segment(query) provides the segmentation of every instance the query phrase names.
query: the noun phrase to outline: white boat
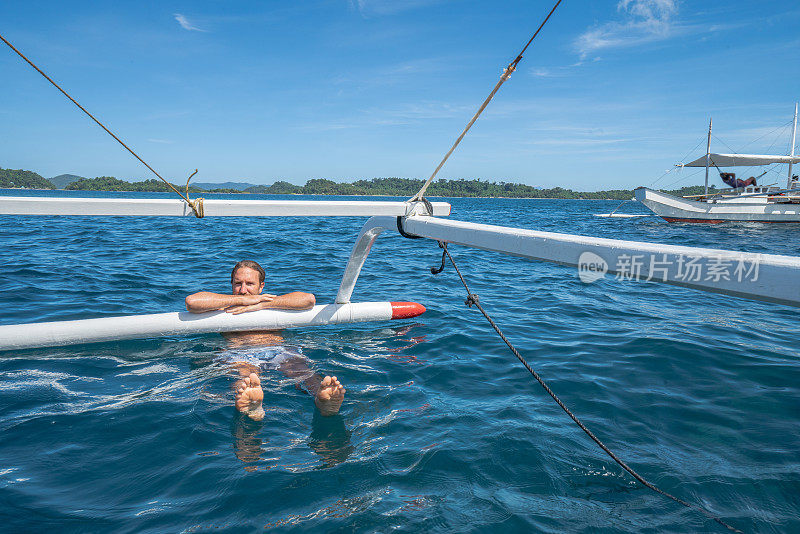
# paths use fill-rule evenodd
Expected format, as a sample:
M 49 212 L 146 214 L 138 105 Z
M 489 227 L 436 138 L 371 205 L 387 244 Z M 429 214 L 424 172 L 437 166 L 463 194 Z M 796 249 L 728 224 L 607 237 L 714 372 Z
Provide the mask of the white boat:
M 793 126 L 790 155 L 728 154 L 710 153 L 711 123 L 709 129 L 706 155 L 678 167 L 706 167 L 705 194 L 691 197 L 678 197 L 644 187 L 637 188 L 634 192 L 636 199 L 656 214 L 669 222 L 718 223 L 734 221 L 777 223 L 781 222 L 800 223 L 800 185 L 792 170 L 793 164 L 800 163 L 800 157 L 795 156 L 795 148 L 797 120 L 797 108 L 796 104 Z M 709 168 L 745 166 L 766 166 L 774 164 L 788 164 L 788 176 L 785 188 L 749 184 L 709 194 L 708 189 Z
M 656 214 L 669 222 L 718 223 L 734 221 L 747 222 L 763 222 L 776 223 L 781 222 L 800 223 L 800 189 L 792 190 L 780 190 L 776 187 L 747 187 L 741 192 L 703 197 L 698 200 L 678 197 L 643 187 L 635 189 L 635 198 Z

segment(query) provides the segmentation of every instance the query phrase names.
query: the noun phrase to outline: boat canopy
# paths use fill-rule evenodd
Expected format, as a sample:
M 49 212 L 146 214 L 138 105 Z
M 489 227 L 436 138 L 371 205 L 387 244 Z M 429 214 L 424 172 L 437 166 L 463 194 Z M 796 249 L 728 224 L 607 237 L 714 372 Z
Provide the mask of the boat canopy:
M 757 166 L 768 165 L 776 163 L 791 163 L 795 164 L 800 163 L 800 156 L 774 155 L 733 154 L 724 154 L 710 153 L 710 165 L 720 167 L 743 166 Z M 706 154 L 699 158 L 690 162 L 678 166 L 686 167 L 706 167 Z

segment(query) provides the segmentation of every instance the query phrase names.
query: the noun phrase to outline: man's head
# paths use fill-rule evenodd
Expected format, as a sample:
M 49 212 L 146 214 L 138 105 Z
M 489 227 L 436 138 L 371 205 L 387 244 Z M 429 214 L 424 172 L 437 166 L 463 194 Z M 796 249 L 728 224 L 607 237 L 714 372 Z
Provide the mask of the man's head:
M 232 294 L 237 295 L 255 295 L 260 294 L 264 287 L 265 275 L 265 271 L 256 261 L 244 260 L 237 263 L 232 270 L 231 275 Z

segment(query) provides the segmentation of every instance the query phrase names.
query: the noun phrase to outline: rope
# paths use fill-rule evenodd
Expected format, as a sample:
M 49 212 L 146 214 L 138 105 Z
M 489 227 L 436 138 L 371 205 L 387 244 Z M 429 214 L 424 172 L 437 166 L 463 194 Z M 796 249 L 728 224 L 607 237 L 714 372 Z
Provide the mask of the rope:
M 470 308 L 474 305 L 482 314 L 520 362 L 572 420 L 607 454 L 619 465 L 639 482 L 648 488 L 686 507 L 696 510 L 730 530 L 737 533 L 742 532 L 701 507 L 687 502 L 664 491 L 646 480 L 620 459 L 589 430 L 567 407 L 550 388 L 547 384 L 522 356 L 480 304 L 478 295 L 471 292 L 465 280 L 447 248 L 447 243 L 438 240 L 439 245 L 443 250 L 443 255 L 447 256 L 455 269 L 467 293 L 465 304 Z M 441 266 L 444 267 L 444 258 Z M 432 273 L 435 268 L 431 268 Z
M 684 168 L 682 164 L 674 167 L 665 171 L 662 175 L 657 178 L 651 183 L 650 187 L 654 187 L 657 182 L 676 169 L 680 170 Z M 688 157 L 696 148 L 700 146 L 705 139 L 702 137 L 695 147 L 689 150 L 679 161 L 684 162 Z M 678 180 L 679 182 L 682 178 Z
M 742 151 L 749 146 L 756 143 L 763 138 L 774 133 L 780 129 L 782 130 L 780 134 L 776 136 L 773 145 L 777 140 L 792 123 L 791 120 L 775 128 L 771 131 L 766 133 L 742 146 L 739 151 Z
M 536 37 L 554 12 L 562 0 L 558 0 L 551 10 L 515 59 L 505 68 L 501 77 L 491 92 L 459 136 L 455 142 L 434 171 L 414 197 L 409 200 L 413 201 L 422 199 L 428 187 L 453 152 L 484 110 L 503 84 L 511 75 L 515 70 L 517 65 L 521 60 L 525 51 Z
M 776 144 L 778 139 L 793 121 L 788 122 L 775 128 L 771 131 L 764 134 L 752 141 L 742 146 L 739 150 L 735 150 L 716 135 L 712 133 L 712 137 L 724 145 L 731 153 L 736 154 L 742 153 L 745 148 L 770 135 L 781 129 L 781 133 L 775 137 L 773 142 L 767 150 L 767 154 L 771 151 L 772 147 Z M 696 174 L 693 174 L 679 179 L 664 187 L 670 187 Z M 685 160 L 702 142 L 704 138 L 699 141 L 697 145 L 684 156 L 680 161 Z M 652 183 L 651 187 L 669 173 L 671 171 L 667 171 Z M 778 175 L 781 174 L 775 169 L 770 168 L 761 175 L 762 176 L 768 172 L 773 172 Z M 724 172 L 713 162 L 712 158 L 711 163 L 719 173 Z
M 665 189 L 672 187 L 677 184 L 695 176 L 704 170 L 701 168 L 699 168 L 691 174 L 683 175 L 676 180 L 662 187 Z
M 624 200 L 611 212 L 610 212 L 609 216 L 613 215 L 623 204 L 629 201 L 630 200 Z
M 403 217 L 401 216 L 397 216 L 396 221 L 398 231 L 402 237 L 409 239 L 423 239 L 423 237 L 418 236 L 411 234 L 406 233 L 403 227 L 403 221 L 402 223 Z
M 666 170 L 662 175 L 657 178 L 652 182 L 651 181 L 650 187 L 654 187 L 656 183 L 657 183 L 662 179 L 668 174 L 674 171 L 676 168 L 680 169 L 681 167 L 673 167 L 673 168 Z
M 446 244 L 438 240 L 437 242 L 440 248 L 443 249 L 440 267 L 436 268 L 437 267 L 430 267 L 431 274 L 435 275 L 441 273 L 444 269 L 446 265 L 446 259 L 447 255 Z
M 396 221 L 397 229 L 401 236 L 410 239 L 424 239 L 421 237 L 406 233 L 403 227 L 403 216 L 397 216 Z M 424 197 L 421 197 L 420 200 L 426 207 L 429 216 L 433 216 L 434 212 L 433 206 L 429 200 Z
M 0 39 L 54 86 L 97 124 L 120 144 L 155 175 L 165 183 L 189 205 L 196 217 L 201 218 L 204 216 L 203 203 L 203 198 L 190 199 L 188 195 L 188 187 L 189 181 L 197 172 L 197 170 L 190 176 L 186 186 L 186 195 L 183 194 L 157 172 L 121 140 L 63 89 L 28 58 L 1 35 Z

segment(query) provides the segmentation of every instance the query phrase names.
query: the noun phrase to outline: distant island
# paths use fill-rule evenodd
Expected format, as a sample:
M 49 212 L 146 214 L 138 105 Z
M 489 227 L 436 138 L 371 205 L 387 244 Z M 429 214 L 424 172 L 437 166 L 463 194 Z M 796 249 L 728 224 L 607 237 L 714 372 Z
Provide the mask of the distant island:
M 79 176 L 70 174 L 61 174 L 61 175 L 47 179 L 58 189 L 65 189 L 67 185 L 75 181 L 79 180 L 84 178 Z
M 389 196 L 412 197 L 425 182 L 420 179 L 396 178 L 375 178 L 347 183 L 339 183 L 325 178 L 309 179 L 303 187 L 284 181 L 277 181 L 271 185 L 255 185 L 244 182 L 204 183 L 190 186 L 190 194 L 208 193 L 335 195 L 358 196 Z M 633 190 L 619 189 L 588 192 L 575 191 L 559 187 L 551 188 L 540 188 L 518 183 L 460 179 L 439 179 L 430 185 L 426 195 L 433 197 L 547 198 L 558 199 L 600 199 L 627 200 L 632 198 Z M 167 192 L 171 191 L 165 183 L 156 179 L 130 182 L 113 177 L 105 176 L 93 178 L 85 178 L 74 175 L 63 174 L 48 180 L 33 171 L 5 169 L 0 168 L 0 188 L 56 189 L 61 188 L 68 190 L 156 192 Z M 689 186 L 674 190 L 664 192 L 678 196 L 703 194 L 703 186 Z M 184 191 L 185 185 L 175 185 L 177 189 Z M 720 191 L 712 186 L 708 191 L 712 193 Z
M 35 172 L 23 170 L 4 169 L 0 168 L 0 187 L 5 188 L 49 189 L 55 189 L 55 185 Z

